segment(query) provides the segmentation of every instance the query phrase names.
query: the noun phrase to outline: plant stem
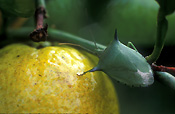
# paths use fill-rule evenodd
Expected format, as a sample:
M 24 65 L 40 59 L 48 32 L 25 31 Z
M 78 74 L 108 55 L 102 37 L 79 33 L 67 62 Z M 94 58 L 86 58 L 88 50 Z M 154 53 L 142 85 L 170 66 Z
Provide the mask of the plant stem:
M 45 0 L 37 0 L 36 3 L 37 6 L 40 7 L 44 7 L 45 8 L 46 7 L 45 2 Z
M 54 29 L 50 29 L 49 28 L 48 33 L 51 38 L 52 39 L 56 40 L 60 39 L 58 40 L 61 41 L 59 40 L 64 41 L 77 44 L 81 46 L 87 50 L 88 50 L 94 53 L 96 49 L 96 45 L 97 46 L 99 50 L 103 50 L 107 47 L 98 43 L 97 42 L 95 46 L 94 42 L 90 41 L 80 37 L 73 35 L 69 33 L 64 32 L 59 30 Z
M 175 67 L 169 67 L 160 65 L 162 66 L 158 66 L 154 64 L 151 65 L 153 71 L 156 71 L 167 72 L 173 75 L 174 77 L 175 75 Z
M 85 39 L 71 34 L 66 32 L 54 29 L 48 29 L 49 39 L 49 40 L 60 41 L 68 43 L 73 43 L 79 45 L 88 51 L 89 51 L 94 54 L 98 53 L 97 52 L 96 47 L 97 45 L 99 50 L 103 50 L 107 47 L 101 44 L 98 43 L 97 42 L 95 47 L 95 45 L 94 42 L 90 41 Z M 16 29 L 9 29 L 8 32 L 8 38 L 14 40 L 14 36 L 15 38 L 15 40 L 18 41 L 25 40 L 22 38 L 27 37 L 27 34 L 33 29 L 30 27 L 22 27 L 24 28 Z M 13 40 L 12 42 L 14 42 Z
M 166 33 L 167 33 L 168 26 L 168 22 L 166 18 L 164 17 L 166 16 L 163 9 L 160 8 L 158 13 L 157 22 L 157 31 L 156 40 L 153 52 L 152 53 L 152 54 L 146 57 L 147 60 L 150 64 L 156 62 L 156 61 L 159 57 L 164 45 Z
M 43 27 L 44 18 L 46 18 L 46 13 L 45 4 L 45 0 L 37 0 L 36 2 L 36 6 L 37 8 L 35 12 L 36 30 L 35 28 L 34 30 L 30 35 L 30 37 L 33 41 L 38 42 L 42 41 L 46 41 L 48 35 L 47 34 L 47 30 L 48 26 L 47 24 Z

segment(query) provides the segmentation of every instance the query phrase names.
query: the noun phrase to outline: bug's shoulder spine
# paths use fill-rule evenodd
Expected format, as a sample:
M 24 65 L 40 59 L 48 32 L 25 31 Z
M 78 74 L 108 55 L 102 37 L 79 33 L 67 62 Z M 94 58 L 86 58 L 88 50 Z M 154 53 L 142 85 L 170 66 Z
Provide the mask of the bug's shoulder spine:
M 115 29 L 114 39 L 117 41 L 118 41 L 117 29 Z

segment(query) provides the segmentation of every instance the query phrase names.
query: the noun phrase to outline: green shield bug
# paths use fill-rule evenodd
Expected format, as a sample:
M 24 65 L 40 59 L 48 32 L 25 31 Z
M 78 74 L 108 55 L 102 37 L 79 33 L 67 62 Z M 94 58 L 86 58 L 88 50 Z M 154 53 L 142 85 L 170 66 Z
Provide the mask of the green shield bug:
M 152 84 L 154 81 L 153 73 L 151 68 L 144 57 L 136 50 L 134 50 L 126 46 L 119 41 L 117 35 L 117 31 L 115 31 L 114 39 L 104 51 L 104 52 L 100 54 L 99 59 L 97 66 L 88 71 L 87 71 L 79 75 L 82 75 L 88 72 L 101 71 L 102 71 L 108 75 L 110 77 L 122 83 L 130 86 L 139 87 L 145 87 Z

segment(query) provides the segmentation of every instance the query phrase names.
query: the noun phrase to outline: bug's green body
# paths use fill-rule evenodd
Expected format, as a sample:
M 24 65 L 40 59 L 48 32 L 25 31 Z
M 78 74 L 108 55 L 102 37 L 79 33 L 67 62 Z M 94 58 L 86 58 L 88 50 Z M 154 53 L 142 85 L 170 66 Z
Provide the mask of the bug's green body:
M 104 51 L 99 58 L 99 61 L 97 66 L 87 72 L 99 71 L 103 71 L 104 72 L 109 76 L 114 79 L 120 82 L 130 86 L 141 87 L 145 87 L 152 84 L 154 81 L 153 73 L 151 68 L 144 57 L 139 53 L 137 51 L 130 48 L 121 43 L 117 38 L 117 31 L 115 34 L 115 38 L 110 44 Z
M 133 86 L 146 86 L 151 85 L 154 81 L 153 74 L 150 66 L 147 62 L 143 56 L 136 51 L 124 45 L 117 40 L 114 40 L 106 49 L 104 52 L 105 53 L 101 55 L 97 68 L 100 69 L 108 75 L 122 83 Z M 112 61 L 112 65 L 111 63 Z

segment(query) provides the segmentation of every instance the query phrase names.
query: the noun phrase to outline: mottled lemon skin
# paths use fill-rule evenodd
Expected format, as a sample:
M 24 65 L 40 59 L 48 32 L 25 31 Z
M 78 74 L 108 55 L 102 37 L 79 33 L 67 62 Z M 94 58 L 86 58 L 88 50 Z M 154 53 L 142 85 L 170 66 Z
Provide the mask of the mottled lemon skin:
M 37 49 L 23 44 L 13 44 L 6 47 L 0 50 L 0 111 L 2 113 L 69 113 L 73 112 L 80 113 L 105 113 L 103 114 L 111 113 L 118 114 L 119 112 L 118 103 L 114 87 L 108 77 L 102 72 L 88 73 L 82 76 L 77 76 L 77 73 L 81 73 L 84 71 L 88 70 L 96 65 L 98 60 L 95 56 L 88 53 L 82 50 L 78 50 L 72 47 L 64 46 L 58 46 L 46 47 L 41 49 Z

